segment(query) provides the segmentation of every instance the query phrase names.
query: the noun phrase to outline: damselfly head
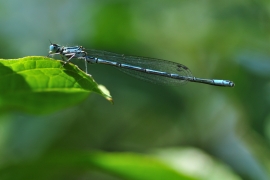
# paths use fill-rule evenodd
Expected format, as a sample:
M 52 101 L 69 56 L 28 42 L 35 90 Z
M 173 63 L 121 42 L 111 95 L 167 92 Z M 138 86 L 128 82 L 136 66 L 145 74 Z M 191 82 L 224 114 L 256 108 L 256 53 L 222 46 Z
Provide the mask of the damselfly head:
M 60 45 L 55 44 L 51 44 L 49 47 L 49 54 L 53 54 L 59 52 L 60 49 Z

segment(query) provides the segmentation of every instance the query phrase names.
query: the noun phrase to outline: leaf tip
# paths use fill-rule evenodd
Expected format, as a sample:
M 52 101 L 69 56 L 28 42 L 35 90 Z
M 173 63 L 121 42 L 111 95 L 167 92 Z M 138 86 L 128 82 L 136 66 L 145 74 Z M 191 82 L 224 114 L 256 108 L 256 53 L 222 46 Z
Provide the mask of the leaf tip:
M 102 85 L 98 85 L 98 89 L 100 90 L 102 94 L 107 100 L 113 104 L 114 104 L 112 97 L 110 94 L 109 90 L 104 86 Z

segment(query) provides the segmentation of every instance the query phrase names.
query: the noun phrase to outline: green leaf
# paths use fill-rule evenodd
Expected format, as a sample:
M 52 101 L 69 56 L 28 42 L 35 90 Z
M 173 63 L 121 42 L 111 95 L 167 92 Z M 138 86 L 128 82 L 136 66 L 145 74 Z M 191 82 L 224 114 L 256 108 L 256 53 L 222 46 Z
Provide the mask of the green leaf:
M 115 174 L 126 179 L 139 180 L 162 180 L 166 179 L 173 180 L 189 180 L 194 179 L 178 172 L 175 170 L 164 164 L 160 161 L 154 158 L 143 155 L 132 153 L 98 153 L 91 155 L 88 159 L 90 163 L 94 166 L 99 168 L 105 171 L 110 173 Z
M 98 93 L 107 99 L 112 102 L 112 99 L 108 90 L 102 86 L 98 85 L 92 78 L 77 67 L 71 63 L 67 63 L 64 67 L 62 61 L 56 60 L 50 58 L 44 57 L 32 56 L 18 59 L 10 59 L 6 60 L 0 59 L 0 112 L 19 111 L 36 114 L 47 113 L 59 110 L 78 103 L 87 97 L 92 92 Z
M 0 168 L 0 179 L 17 179 L 39 179 L 42 177 L 45 179 L 54 179 L 53 177 L 58 176 L 56 177 L 62 176 L 66 177 L 72 173 L 73 177 L 75 173 L 86 174 L 81 171 L 89 172 L 94 172 L 98 171 L 103 174 L 117 177 L 121 179 L 136 180 L 194 180 L 194 178 L 179 172 L 173 169 L 155 158 L 140 154 L 130 153 L 114 153 L 98 152 L 94 153 L 82 152 L 75 152 L 69 153 L 60 151 L 62 152 L 49 154 L 37 160 L 18 163 Z M 43 177 L 49 176 L 51 178 L 45 178 Z M 81 178 L 73 178 L 77 180 Z

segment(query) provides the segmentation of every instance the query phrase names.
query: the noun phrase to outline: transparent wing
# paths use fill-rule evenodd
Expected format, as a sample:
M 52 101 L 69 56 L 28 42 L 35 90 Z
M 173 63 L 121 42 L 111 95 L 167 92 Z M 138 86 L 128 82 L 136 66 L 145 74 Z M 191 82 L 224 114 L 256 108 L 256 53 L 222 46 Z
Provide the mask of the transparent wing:
M 108 52 L 104 51 L 91 49 L 87 49 L 86 52 L 88 53 L 87 56 L 101 59 L 114 62 L 118 62 L 118 63 L 131 65 L 158 71 L 166 72 L 172 74 L 177 74 L 181 76 L 192 77 L 193 77 L 191 71 L 185 66 L 181 64 L 165 60 L 144 57 L 134 56 L 127 56 L 115 53 Z M 132 70 L 119 67 L 118 69 L 123 72 L 135 77 L 138 78 L 158 84 L 175 85 L 184 84 L 188 81 L 177 79 L 173 79 L 173 78 L 156 75 L 145 72 Z

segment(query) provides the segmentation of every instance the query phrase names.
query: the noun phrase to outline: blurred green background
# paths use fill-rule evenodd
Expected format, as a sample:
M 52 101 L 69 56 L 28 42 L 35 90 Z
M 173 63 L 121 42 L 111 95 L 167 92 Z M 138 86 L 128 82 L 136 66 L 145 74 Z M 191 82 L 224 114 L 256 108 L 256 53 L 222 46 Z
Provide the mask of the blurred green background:
M 142 81 L 122 73 L 115 68 L 99 65 L 91 65 L 88 70 L 99 84 L 105 85 L 113 97 L 115 104 L 112 105 L 96 94 L 91 94 L 84 102 L 54 113 L 40 116 L 15 112 L 11 114 L 2 114 L 0 121 L 0 168 L 9 166 L 12 173 L 13 165 L 44 157 L 48 153 L 56 151 L 77 151 L 134 152 L 157 158 L 178 170 L 199 179 L 270 179 L 269 143 L 270 135 L 270 113 L 269 109 L 270 95 L 270 0 L 222 0 L 218 1 L 210 0 L 196 1 L 178 0 L 134 1 L 128 0 L 100 1 L 72 0 L 62 1 L 38 1 L 30 0 L 20 1 L 12 0 L 8 1 L 0 0 L 0 57 L 8 59 L 36 55 L 46 56 L 48 53 L 49 41 L 67 46 L 76 45 L 124 54 L 159 58 L 174 61 L 185 65 L 190 68 L 195 77 L 233 80 L 236 85 L 234 88 L 225 88 L 193 83 L 189 83 L 183 86 L 161 86 Z M 58 176 L 51 175 L 49 179 L 102 179 L 107 180 L 122 179 L 116 175 L 93 171 L 81 172 L 64 169 Z M 83 62 L 71 61 L 83 68 Z M 21 179 L 15 174 L 7 179 Z M 31 173 L 31 169 L 26 169 L 27 173 Z

